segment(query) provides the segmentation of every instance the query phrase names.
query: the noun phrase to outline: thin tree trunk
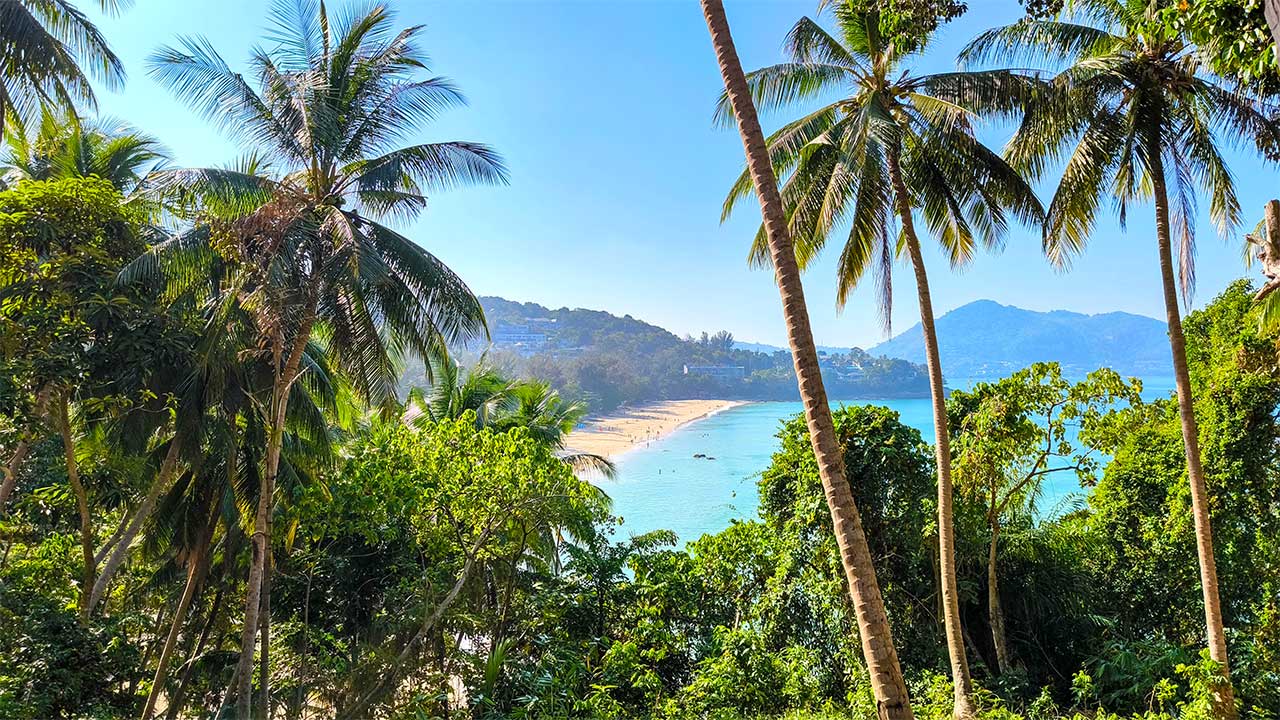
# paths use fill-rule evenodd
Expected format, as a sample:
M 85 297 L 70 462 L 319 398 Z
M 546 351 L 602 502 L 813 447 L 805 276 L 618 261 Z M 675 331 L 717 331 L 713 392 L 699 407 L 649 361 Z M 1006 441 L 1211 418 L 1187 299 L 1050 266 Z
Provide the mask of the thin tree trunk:
M 65 464 L 69 482 L 75 495 L 79 517 L 81 546 L 84 565 L 79 603 L 79 610 L 82 620 L 87 620 L 89 615 L 89 597 L 94 583 L 96 572 L 92 522 L 89 511 L 86 491 L 80 479 L 68 409 L 68 394 L 64 392 L 59 399 L 57 420 L 64 450 Z
M 166 711 L 166 720 L 176 720 L 181 711 L 184 702 L 186 689 L 195 667 L 194 660 L 201 654 L 219 614 L 222 608 L 222 600 L 226 587 L 225 581 L 219 584 L 211 605 L 208 615 L 193 649 L 188 654 L 188 661 L 173 696 L 168 702 L 169 706 Z
M 240 720 L 251 720 L 252 702 L 252 665 L 258 630 L 264 579 L 267 573 L 267 557 L 270 551 L 270 517 L 283 440 L 289 390 L 296 379 L 314 319 L 314 309 L 308 309 L 283 368 L 275 379 L 270 410 L 270 426 L 252 538 L 252 556 L 246 592 L 245 617 L 242 633 L 240 654 L 229 692 L 234 693 L 236 700 L 236 717 Z
M 204 529 L 193 557 L 189 558 L 187 581 L 157 663 L 152 685 L 140 720 L 150 720 L 157 702 L 165 687 L 167 679 L 168 666 L 177 643 L 191 605 L 199 588 L 203 584 L 208 565 L 209 545 L 216 520 L 216 514 Z
M 9 461 L 2 470 L 3 478 L 0 482 L 0 515 L 7 514 L 7 504 L 15 486 L 18 473 L 30 450 L 30 434 L 24 432 L 15 447 Z
M 151 637 L 158 638 L 162 629 L 164 620 L 163 613 L 167 603 L 162 602 L 157 611 L 154 623 L 154 630 L 151 634 Z M 140 660 L 138 667 L 145 668 L 149 663 L 151 657 L 155 650 L 156 642 L 147 642 L 146 649 Z M 134 674 L 130 680 L 126 694 L 129 698 L 135 695 L 138 683 L 140 679 L 140 675 Z M 141 644 L 144 630 L 140 628 L 140 633 L 138 643 Z
M 400 668 L 417 649 L 429 631 L 433 629 L 456 600 L 475 567 L 477 555 L 497 527 L 496 522 L 490 522 L 479 535 L 466 555 L 463 566 L 454 584 L 430 615 L 426 617 L 423 624 L 407 642 L 372 689 L 357 697 L 351 706 L 334 714 L 340 720 L 354 720 L 363 717 L 369 706 L 378 698 L 393 689 L 393 683 L 398 680 Z
M 267 571 L 264 575 L 260 622 L 261 634 L 260 640 L 259 663 L 260 687 L 256 713 L 257 717 L 263 720 L 269 720 L 271 713 L 270 678 L 270 604 L 274 564 L 269 545 L 266 561 Z
M 1194 414 L 1193 399 L 1186 358 L 1185 339 L 1181 322 L 1177 289 L 1172 259 L 1168 196 L 1159 148 L 1155 146 L 1150 152 L 1156 213 L 1156 227 L 1160 266 L 1181 423 L 1190 489 L 1206 623 L 1208 648 L 1212 659 L 1221 665 L 1228 677 L 1228 681 L 1216 697 L 1216 713 L 1225 720 L 1234 720 L 1236 713 L 1233 690 L 1229 681 L 1229 669 L 1223 616 L 1221 609 L 1209 509 L 1209 500 L 1200 457 L 1197 423 Z
M 725 85 L 735 113 L 751 175 L 760 203 L 786 322 L 786 327 L 810 436 L 829 509 L 860 632 L 863 653 L 877 701 L 879 717 L 886 720 L 912 719 L 913 715 L 861 521 L 847 477 L 819 367 L 798 267 L 765 141 L 745 77 L 731 35 L 721 0 L 700 0 Z
M 252 539 L 252 554 L 246 593 L 246 610 L 241 639 L 241 651 L 231 686 L 236 698 L 236 717 L 240 720 L 250 720 L 252 700 L 252 665 L 258 632 L 266 556 L 269 551 L 268 520 L 271 510 L 275 476 L 277 470 L 282 443 L 282 429 L 276 419 L 281 413 L 273 412 L 272 427 L 267 446 L 266 465 L 260 485 Z
M 999 595 L 997 567 L 997 553 L 1000 528 L 998 520 L 992 520 L 987 569 L 988 591 L 988 612 L 997 663 L 997 674 L 1008 671 L 1010 667 L 1010 660 L 1004 622 L 1004 615 Z
M 931 394 L 937 471 L 937 503 L 941 593 L 944 625 L 953 682 L 954 700 L 953 715 L 958 718 L 972 718 L 977 714 L 972 695 L 972 683 L 963 640 L 958 597 L 953 509 L 952 463 L 944 386 L 930 290 L 925 266 L 914 223 L 908 191 L 902 177 L 898 152 L 890 148 L 887 158 L 896 207 L 905 235 L 907 248 L 915 277 Z
M 95 563 L 99 565 L 103 562 L 114 547 L 127 528 L 132 519 L 129 515 L 122 514 L 121 519 L 112 533 L 97 549 L 95 555 Z
M 89 603 L 91 610 L 96 607 L 108 588 L 112 579 L 123 563 L 134 540 L 151 514 L 160 495 L 171 480 L 178 467 L 178 445 L 176 437 L 171 443 L 164 459 L 144 499 L 135 512 L 101 569 L 93 588 Z
M 35 433 L 29 430 L 23 432 L 8 462 L 2 470 L 3 478 L 0 482 L 0 517 L 7 515 L 7 504 L 16 485 L 16 481 L 22 466 L 29 454 Z M 50 397 L 51 389 L 46 386 L 37 393 L 35 411 L 36 421 L 41 421 L 45 418 Z

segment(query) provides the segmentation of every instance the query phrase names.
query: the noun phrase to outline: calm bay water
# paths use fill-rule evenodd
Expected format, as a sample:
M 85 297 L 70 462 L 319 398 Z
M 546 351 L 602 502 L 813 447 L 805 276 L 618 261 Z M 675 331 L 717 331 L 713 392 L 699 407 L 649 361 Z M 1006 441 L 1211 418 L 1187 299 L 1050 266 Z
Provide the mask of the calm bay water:
M 802 412 L 801 402 L 764 402 L 735 407 L 686 426 L 665 437 L 617 457 L 618 479 L 601 483 L 614 502 L 614 513 L 624 519 L 623 532 L 636 534 L 656 529 L 673 529 L 683 543 L 726 528 L 732 519 L 755 519 L 758 506 L 757 481 L 779 445 L 775 436 L 782 422 Z M 833 402 L 833 407 L 844 405 L 881 405 L 898 412 L 903 423 L 918 429 L 926 442 L 933 443 L 934 435 L 928 398 Z M 1050 512 L 1067 497 L 1081 491 L 1074 475 L 1064 473 L 1051 477 L 1040 506 Z M 1148 399 L 1169 395 L 1174 385 L 1170 378 L 1146 378 L 1143 395 Z M 971 387 L 971 381 L 948 382 L 951 387 Z

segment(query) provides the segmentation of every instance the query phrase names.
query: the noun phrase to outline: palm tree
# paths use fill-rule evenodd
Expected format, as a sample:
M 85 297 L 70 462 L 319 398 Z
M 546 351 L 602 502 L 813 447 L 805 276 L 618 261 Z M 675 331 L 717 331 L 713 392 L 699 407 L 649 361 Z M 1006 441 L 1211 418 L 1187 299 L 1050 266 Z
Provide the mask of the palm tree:
M 849 487 L 812 336 L 796 254 L 762 130 L 759 124 L 749 85 L 736 52 L 721 0 L 700 0 L 726 90 L 741 135 L 752 181 L 758 192 L 770 254 L 786 320 L 786 328 L 815 457 L 832 518 L 834 531 L 859 628 L 864 655 L 881 719 L 911 719 L 913 715 L 859 512 Z
M 312 335 L 323 338 L 330 360 L 360 394 L 377 406 L 394 399 L 396 357 L 406 351 L 429 357 L 450 342 L 472 338 L 485 330 L 482 307 L 462 281 L 436 258 L 377 219 L 414 217 L 427 205 L 428 193 L 464 184 L 505 182 L 507 172 L 496 154 L 484 145 L 462 141 L 397 146 L 404 136 L 463 99 L 444 78 L 415 79 L 425 65 L 416 43 L 419 26 L 395 32 L 391 15 L 382 5 L 330 16 L 321 2 L 278 3 L 272 12 L 275 47 L 254 50 L 250 63 L 257 88 L 231 69 L 206 39 L 188 38 L 153 55 L 150 74 L 280 170 L 269 176 L 236 170 L 183 170 L 164 173 L 161 188 L 200 207 L 204 220 L 158 248 L 139 268 L 157 268 L 166 254 L 178 260 L 169 269 L 191 265 L 177 258 L 199 258 L 215 252 L 236 260 L 227 298 L 251 312 L 261 337 L 258 350 L 270 368 L 270 390 L 258 399 L 267 433 L 254 528 L 240 659 L 229 693 L 236 697 L 238 718 L 250 716 L 252 660 L 269 567 L 271 513 L 291 388 L 308 370 L 302 361 Z M 261 678 L 263 697 L 269 697 L 266 677 Z
M 80 117 L 73 112 L 62 115 L 44 112 L 36 128 L 27 128 L 13 123 L 5 139 L 6 148 L 0 159 L 0 172 L 4 184 L 10 186 L 25 180 L 45 180 L 69 177 L 97 176 L 108 181 L 129 200 L 141 199 L 144 178 L 167 160 L 168 152 L 155 137 L 139 131 L 122 122 L 107 118 L 92 120 Z
M 70 111 L 80 102 L 94 108 L 95 98 L 90 82 L 90 74 L 111 89 L 119 88 L 126 78 L 123 65 L 94 24 L 68 0 L 7 0 L 0 3 L 0 122 L 12 119 L 20 126 L 36 120 L 42 112 L 52 107 Z M 104 12 L 115 13 L 130 4 L 130 0 L 98 0 L 98 5 Z M 88 76 L 81 67 L 81 62 L 91 68 Z
M 780 108 L 835 94 L 840 98 L 783 126 L 766 141 L 775 173 L 787 176 L 780 195 L 801 269 L 816 256 L 842 222 L 851 226 L 838 263 L 838 301 L 841 305 L 870 268 L 881 289 L 881 312 L 887 330 L 892 301 L 890 271 L 895 256 L 905 250 L 914 271 L 932 399 L 938 486 L 938 527 L 943 615 L 952 670 L 956 717 L 972 717 L 975 709 L 960 620 L 952 504 L 952 465 L 942 372 L 927 274 L 915 225 L 917 212 L 955 268 L 971 261 L 976 245 L 999 246 L 1012 215 L 1021 220 L 1040 222 L 1043 212 L 1031 188 L 1003 159 L 974 136 L 972 121 L 980 113 L 1009 112 L 1036 87 L 1034 82 L 1008 72 L 954 73 L 915 76 L 902 67 L 912 56 L 878 34 L 878 14 L 858 12 L 840 2 L 833 7 L 839 35 L 835 36 L 807 17 L 793 27 L 786 43 L 793 61 L 760 69 L 746 76 L 754 98 L 766 109 Z M 725 218 L 754 185 L 746 172 L 737 180 L 723 208 Z M 762 229 L 751 252 L 754 263 L 768 263 Z M 900 226 L 898 241 L 891 241 L 890 228 Z M 718 113 L 725 117 L 729 111 L 723 98 Z
M 1051 20 L 1028 19 L 980 34 L 962 54 L 965 61 L 981 62 L 989 58 L 1057 62 L 1067 66 L 1052 79 L 1055 91 L 1030 111 L 1010 143 L 1009 156 L 1016 165 L 1038 175 L 1057 162 L 1064 162 L 1063 174 L 1047 212 L 1044 249 L 1050 261 L 1062 268 L 1085 247 L 1103 197 L 1111 196 L 1123 227 L 1130 204 L 1149 199 L 1154 205 L 1157 248 L 1191 496 L 1210 656 L 1227 672 L 1229 667 L 1213 546 L 1208 493 L 1202 468 L 1178 297 L 1188 302 L 1194 288 L 1195 199 L 1198 191 L 1208 195 L 1210 216 L 1224 235 L 1239 222 L 1239 208 L 1230 171 L 1220 150 L 1223 139 L 1274 147 L 1280 132 L 1248 98 L 1204 72 L 1194 49 L 1166 28 L 1156 3 L 1145 0 L 1094 0 L 1075 4 L 1076 12 Z M 1233 694 L 1229 682 L 1216 698 L 1220 717 L 1235 717 Z M 1177 234 L 1179 268 L 1175 275 L 1172 245 Z
M 465 369 L 451 358 L 445 356 L 431 359 L 428 364 L 432 381 L 429 389 L 411 388 L 399 415 L 404 423 L 420 427 L 426 423 L 459 418 L 469 411 L 473 413 L 478 427 L 491 427 L 502 432 L 517 427 L 526 428 L 534 438 L 556 451 L 559 457 L 577 472 L 594 471 L 608 478 L 614 477 L 616 469 L 612 462 L 600 455 L 572 450 L 567 447 L 568 435 L 587 415 L 586 405 L 565 399 L 547 383 L 535 380 L 512 380 L 488 363 L 483 355 L 472 367 Z

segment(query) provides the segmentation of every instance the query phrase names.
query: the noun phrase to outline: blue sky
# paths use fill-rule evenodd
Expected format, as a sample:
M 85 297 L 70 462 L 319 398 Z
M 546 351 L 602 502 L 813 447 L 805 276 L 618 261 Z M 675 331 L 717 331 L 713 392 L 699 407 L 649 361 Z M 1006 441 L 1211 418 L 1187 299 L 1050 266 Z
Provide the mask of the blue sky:
M 491 144 L 505 156 L 513 178 L 507 187 L 462 189 L 439 195 L 421 219 L 403 230 L 458 271 L 476 292 L 547 305 L 602 309 L 643 319 L 681 334 L 726 329 L 742 340 L 784 344 L 785 336 L 772 273 L 748 268 L 744 257 L 760 216 L 750 203 L 721 226 L 718 213 L 726 189 L 744 165 L 737 132 L 712 126 L 711 116 L 721 83 L 700 9 L 693 0 L 566 2 L 428 2 L 403 0 L 394 4 L 400 25 L 421 24 L 432 72 L 453 78 L 470 100 L 469 106 L 451 112 L 421 133 L 421 140 L 467 139 Z M 1066 309 L 1089 313 L 1120 310 L 1163 318 L 1151 210 L 1144 206 L 1131 211 L 1127 233 L 1105 215 L 1086 255 L 1065 275 L 1043 261 L 1034 231 L 1016 228 L 1002 253 L 981 255 L 964 272 L 954 273 L 931 247 L 925 253 L 938 314 L 981 297 L 1036 310 Z M 233 68 L 239 68 L 267 29 L 267 3 L 253 0 L 139 0 L 126 14 L 99 22 L 130 74 L 123 92 L 100 92 L 100 111 L 159 136 L 181 166 L 217 165 L 238 154 L 237 148 L 145 74 L 146 57 L 179 35 L 203 34 L 213 41 Z M 841 315 L 835 309 L 835 252 L 829 252 L 805 277 L 815 335 L 821 344 L 870 346 L 882 340 L 871 286 L 856 292 Z M 814 12 L 816 2 L 726 0 L 728 14 L 745 68 L 752 69 L 782 60 L 781 41 L 796 19 Z M 917 66 L 922 72 L 953 69 L 957 50 L 977 32 L 1018 17 L 1017 0 L 970 0 L 968 14 L 944 29 Z M 1196 305 L 1206 302 L 1231 280 L 1244 274 L 1238 236 L 1223 241 L 1204 218 L 1200 224 Z M 1275 187 L 1276 171 L 1245 153 L 1231 153 L 1240 199 L 1250 226 Z M 918 320 L 912 276 L 904 263 L 895 268 L 894 331 L 903 331 Z M 993 126 L 983 136 L 999 147 L 1008 133 Z M 766 130 L 786 119 L 765 115 Z M 1046 202 L 1053 187 L 1041 187 Z

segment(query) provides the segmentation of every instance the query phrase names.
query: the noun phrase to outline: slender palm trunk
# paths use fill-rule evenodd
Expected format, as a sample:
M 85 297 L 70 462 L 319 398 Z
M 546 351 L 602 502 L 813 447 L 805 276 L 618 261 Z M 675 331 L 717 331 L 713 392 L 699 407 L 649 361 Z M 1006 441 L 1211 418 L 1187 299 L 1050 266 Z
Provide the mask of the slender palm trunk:
M 1010 670 L 1010 659 L 1004 623 L 1004 615 L 999 594 L 997 566 L 997 555 L 1000 527 L 998 518 L 991 518 L 990 523 L 991 537 L 989 547 L 987 567 L 988 591 L 988 613 L 997 663 L 997 674 Z
M 314 319 L 313 308 L 302 321 L 288 356 L 275 380 L 272 394 L 265 462 L 260 483 L 252 540 L 252 556 L 246 592 L 245 617 L 242 633 L 240 654 L 229 692 L 234 692 L 236 700 L 236 717 L 240 720 L 251 720 L 252 704 L 252 667 L 255 647 L 259 628 L 265 578 L 269 568 L 268 556 L 270 552 L 270 518 L 283 443 L 289 392 L 297 377 Z M 262 677 L 263 689 L 267 692 L 268 678 Z
M 878 716 L 885 720 L 912 719 L 913 715 L 860 517 L 852 495 L 819 368 L 799 271 L 765 141 L 745 77 L 731 37 L 728 23 L 721 0 L 700 0 L 724 82 L 735 113 L 751 175 L 761 206 L 800 392 L 804 404 L 806 421 L 833 523 L 835 535 L 857 619 L 865 661 L 877 701 Z
M 952 467 L 945 393 L 930 290 L 925 266 L 914 224 L 908 191 L 903 180 L 897 150 L 892 148 L 887 154 L 889 173 L 894 192 L 895 204 L 903 230 L 915 277 L 931 394 L 933 419 L 936 439 L 938 538 L 942 605 L 944 624 L 954 689 L 954 715 L 958 718 L 972 718 L 977 714 L 972 695 L 972 683 L 964 645 L 958 599 L 953 511 Z
M 34 431 L 28 430 L 23 432 L 11 455 L 9 460 L 2 470 L 3 478 L 0 482 L 0 516 L 7 514 L 7 504 L 16 485 L 17 478 L 22 466 L 29 454 L 35 435 Z M 47 408 L 52 390 L 46 386 L 40 390 L 36 399 L 35 416 L 38 421 L 43 420 L 47 412 Z
M 271 715 L 270 672 L 270 608 L 272 581 L 274 566 L 273 558 L 268 554 L 266 561 L 267 566 L 264 574 L 260 622 L 260 640 L 259 663 L 260 687 L 255 711 L 255 715 L 263 720 L 268 720 Z
M 283 413 L 284 399 L 272 403 L 281 410 L 273 409 L 272 426 L 268 440 L 265 466 L 259 488 L 259 498 L 255 515 L 254 530 L 251 542 L 252 554 L 246 593 L 246 608 L 241 640 L 241 649 L 232 684 L 236 700 L 236 717 L 240 720 L 250 720 L 252 699 L 252 666 L 257 637 L 266 564 L 266 557 L 270 550 L 270 539 L 267 535 L 276 475 L 283 441 Z
M 209 544 L 216 521 L 216 515 L 206 525 L 199 542 L 188 562 L 187 580 L 159 658 L 151 687 L 140 720 L 149 720 L 154 712 L 156 704 L 166 685 L 167 679 L 168 667 L 191 605 L 199 588 L 203 584 L 208 566 Z
M 64 450 L 65 464 L 69 482 L 75 495 L 79 517 L 81 546 L 84 565 L 79 603 L 80 617 L 87 621 L 89 614 L 89 599 L 96 575 L 96 564 L 93 543 L 93 535 L 92 520 L 89 513 L 87 494 L 80 479 L 72 431 L 69 418 L 69 393 L 65 393 L 60 396 L 57 412 L 57 419 Z
M 207 642 L 212 629 L 215 625 L 223 605 L 222 601 L 226 588 L 225 580 L 219 583 L 200 633 L 193 647 L 189 646 L 188 659 L 177 687 L 172 696 L 168 698 L 168 708 L 165 716 L 167 720 L 177 720 L 185 703 L 185 695 L 190 679 L 196 668 L 194 660 L 200 656 Z
M 94 584 L 89 603 L 91 610 L 96 607 L 108 588 L 112 579 L 123 563 L 134 540 L 151 514 L 160 495 L 169 484 L 178 467 L 178 445 L 176 437 L 171 443 L 164 459 L 146 495 L 122 533 L 115 541 L 115 545 L 102 567 Z
M 1197 423 L 1194 414 L 1193 399 L 1186 357 L 1185 342 L 1178 304 L 1177 289 L 1172 259 L 1168 195 L 1159 149 L 1157 145 L 1150 152 L 1156 213 L 1156 227 L 1163 291 L 1171 349 L 1191 498 L 1210 656 L 1230 675 L 1223 618 L 1221 608 L 1209 508 L 1209 500 L 1200 457 Z M 1229 682 L 1217 695 L 1217 715 L 1224 720 L 1234 720 L 1236 713 L 1233 691 Z

